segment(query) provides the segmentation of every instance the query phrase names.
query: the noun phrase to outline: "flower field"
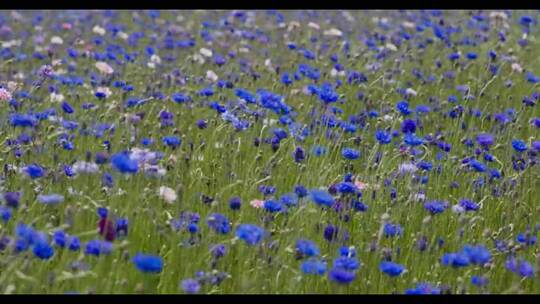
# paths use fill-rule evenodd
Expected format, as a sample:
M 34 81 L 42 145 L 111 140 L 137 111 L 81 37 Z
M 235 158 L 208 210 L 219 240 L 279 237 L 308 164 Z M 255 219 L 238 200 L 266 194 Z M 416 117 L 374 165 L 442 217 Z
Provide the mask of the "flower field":
M 540 252 L 537 240 L 540 230 L 540 15 L 538 11 L 239 11 L 39 11 L 0 11 L 0 293 L 245 294 L 333 293 L 346 294 L 423 294 L 540 293 Z

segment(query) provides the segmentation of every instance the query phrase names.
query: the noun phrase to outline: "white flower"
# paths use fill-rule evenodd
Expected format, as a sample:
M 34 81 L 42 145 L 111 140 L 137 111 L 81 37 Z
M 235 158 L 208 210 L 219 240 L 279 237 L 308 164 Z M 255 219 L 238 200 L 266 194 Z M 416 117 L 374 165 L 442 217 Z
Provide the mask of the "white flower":
M 156 64 L 161 64 L 161 59 L 158 55 L 154 54 L 153 54 L 150 59 L 150 61 Z
M 397 47 L 393 44 L 392 43 L 388 43 L 384 46 L 388 49 L 392 51 L 397 51 Z
M 51 44 L 63 45 L 61 44 L 63 44 L 63 40 L 62 38 L 58 36 L 55 36 L 51 38 Z
M 335 28 L 332 28 L 332 29 L 324 31 L 324 35 L 327 36 L 333 36 L 340 37 L 342 36 L 342 32 L 339 30 Z
M 216 82 L 218 80 L 218 76 L 214 71 L 210 70 L 209 69 L 206 73 L 206 78 L 211 81 L 214 82 Z
M 112 93 L 112 91 L 107 87 L 98 87 L 96 90 L 96 92 L 100 92 L 104 94 L 105 94 L 106 97 L 109 97 Z
M 511 66 L 512 70 L 516 72 L 520 73 L 524 70 L 523 69 L 520 64 L 516 63 L 513 63 Z
M 161 186 L 159 189 L 159 196 L 165 200 L 167 202 L 171 204 L 177 199 L 177 195 L 175 191 L 174 190 L 170 188 L 165 186 Z
M 394 119 L 393 116 L 386 114 L 388 115 L 384 115 L 383 118 L 384 121 L 392 121 Z
M 8 101 L 12 99 L 12 96 L 10 92 L 3 88 L 0 88 L 0 100 L 3 101 Z
M 411 88 L 407 88 L 405 92 L 408 95 L 417 96 L 417 92 Z
M 406 21 L 402 23 L 402 26 L 406 28 L 415 28 L 415 23 L 409 22 L 410 21 Z
M 412 163 L 403 163 L 399 165 L 398 170 L 400 174 L 415 173 L 418 169 L 416 165 Z
M 456 204 L 452 206 L 452 211 L 455 213 L 459 213 L 457 214 L 465 212 L 465 209 L 461 206 Z
M 320 30 L 320 26 L 316 23 L 310 22 L 308 23 L 308 27 L 318 30 Z
M 102 36 L 105 35 L 106 31 L 105 29 L 97 25 L 95 26 L 94 26 L 92 30 L 93 32 L 94 33 Z
M 128 34 L 123 32 L 120 32 L 116 35 L 118 35 L 118 37 L 124 40 L 126 40 L 130 37 L 129 36 Z
M 97 164 L 83 161 L 77 161 L 77 162 L 73 164 L 72 168 L 74 173 L 77 174 L 85 174 L 83 173 L 91 174 L 99 172 L 99 168 Z
M 60 94 L 57 94 L 53 92 L 53 93 L 50 94 L 51 101 L 56 102 L 60 102 L 64 101 L 65 98 L 64 95 Z
M 112 74 L 114 71 L 112 67 L 107 63 L 105 62 L 100 61 L 95 64 L 95 65 L 98 70 L 102 73 L 107 74 Z
M 205 48 L 201 48 L 199 51 L 203 56 L 210 57 L 214 54 L 213 53 L 211 50 Z

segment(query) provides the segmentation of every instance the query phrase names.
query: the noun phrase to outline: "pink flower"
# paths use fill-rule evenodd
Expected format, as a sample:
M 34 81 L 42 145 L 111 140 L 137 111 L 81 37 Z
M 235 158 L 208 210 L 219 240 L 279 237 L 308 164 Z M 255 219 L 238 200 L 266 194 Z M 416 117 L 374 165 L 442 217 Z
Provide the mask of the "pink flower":
M 367 188 L 368 184 L 362 182 L 358 180 L 356 180 L 355 183 L 356 187 L 360 190 L 365 190 L 363 189 Z
M 250 205 L 255 208 L 262 208 L 264 204 L 264 201 L 256 199 L 255 199 L 250 202 Z
M 7 90 L 3 88 L 0 88 L 0 100 L 3 101 L 9 101 L 13 98 L 12 97 L 11 93 Z

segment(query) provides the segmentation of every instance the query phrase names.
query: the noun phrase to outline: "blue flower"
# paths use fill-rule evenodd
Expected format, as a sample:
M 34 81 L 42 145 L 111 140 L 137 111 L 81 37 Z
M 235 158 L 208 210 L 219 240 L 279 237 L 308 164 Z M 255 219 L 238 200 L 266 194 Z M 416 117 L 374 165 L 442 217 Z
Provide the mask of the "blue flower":
M 482 133 L 477 135 L 476 140 L 480 146 L 481 146 L 487 149 L 489 146 L 493 145 L 494 141 L 494 136 L 488 133 Z
M 163 267 L 163 262 L 162 258 L 158 256 L 150 255 L 139 253 L 137 253 L 133 259 L 133 262 L 138 270 L 145 273 L 159 273 L 162 271 Z
M 12 215 L 12 209 L 8 207 L 2 206 L 0 206 L 0 218 L 6 223 L 8 222 Z
M 406 101 L 401 101 L 396 104 L 396 108 L 402 115 L 406 116 L 410 114 L 411 112 L 409 108 L 409 103 Z
M 441 290 L 438 288 L 434 288 L 431 284 L 427 283 L 418 283 L 414 289 L 407 289 L 404 294 L 411 295 L 426 295 L 433 294 L 431 295 L 437 294 L 441 294 Z
M 383 145 L 391 143 L 392 139 L 391 133 L 390 135 L 389 133 L 379 130 L 378 129 L 375 133 L 375 137 L 379 144 Z
M 233 210 L 239 210 L 241 206 L 241 199 L 238 197 L 234 197 L 230 199 L 229 203 L 229 207 Z
M 327 149 L 324 146 L 316 145 L 312 147 L 311 153 L 316 156 L 318 157 L 326 154 Z
M 489 282 L 487 278 L 483 276 L 472 276 L 471 278 L 471 282 L 472 284 L 477 286 L 480 287 L 486 286 L 488 283 Z
M 320 206 L 324 206 L 331 207 L 334 202 L 334 198 L 326 191 L 321 190 L 317 189 L 314 189 L 310 190 L 310 196 L 313 202 Z
M 424 139 L 418 136 L 413 133 L 406 133 L 404 137 L 404 142 L 409 145 L 412 146 L 417 146 L 422 144 L 426 141 Z
M 398 224 L 386 223 L 384 226 L 384 233 L 387 238 L 389 237 L 400 236 L 402 235 L 402 227 Z
M 162 142 L 168 146 L 171 147 L 175 148 L 181 145 L 182 142 L 181 139 L 175 136 L 166 136 L 162 138 Z
M 42 167 L 36 164 L 30 164 L 24 168 L 24 172 L 30 176 L 30 178 L 35 179 L 39 178 L 43 176 L 45 171 L 44 170 Z
M 382 272 L 392 277 L 398 276 L 405 270 L 404 266 L 399 264 L 387 261 L 384 261 L 380 263 L 379 267 Z
M 455 268 L 464 267 L 469 265 L 470 261 L 469 256 L 463 253 L 446 253 L 448 254 L 444 254 L 441 260 L 442 264 L 446 266 L 451 266 Z
M 304 257 L 304 256 L 309 257 L 317 256 L 321 253 L 317 245 L 312 241 L 311 240 L 299 239 L 296 243 L 296 248 L 295 246 L 296 251 L 299 256 Z
M 230 231 L 230 227 L 229 220 L 224 215 L 217 213 L 213 213 L 207 217 L 207 223 L 209 227 L 218 233 L 222 234 L 226 234 Z
M 520 276 L 525 278 L 534 276 L 534 269 L 532 265 L 528 262 L 522 259 L 518 261 L 513 257 L 511 257 L 507 259 L 505 263 L 505 267 L 509 270 L 520 275 Z
M 342 151 L 342 156 L 347 159 L 352 160 L 358 159 L 360 156 L 360 152 L 354 149 L 348 148 L 344 148 Z
M 465 211 L 475 211 L 479 209 L 479 205 L 469 199 L 462 199 L 459 201 L 459 205 L 465 209 Z
M 352 282 L 356 277 L 356 275 L 354 272 L 345 270 L 341 268 L 334 268 L 329 272 L 328 277 L 330 280 L 340 284 L 348 284 Z
M 309 274 L 322 275 L 326 272 L 326 268 L 327 266 L 326 262 L 316 259 L 309 259 L 304 261 L 301 265 L 301 271 L 305 274 Z
M 72 106 L 67 102 L 63 102 L 62 105 L 62 109 L 65 113 L 70 114 L 74 113 L 74 110 Z
M 189 294 L 195 294 L 199 292 L 201 288 L 201 287 L 200 283 L 196 280 L 192 279 L 186 279 L 181 282 L 181 287 L 183 290 L 185 292 Z
M 441 213 L 445 211 L 448 207 L 448 202 L 444 201 L 429 201 L 424 204 L 424 208 L 434 215 L 435 214 Z
M 102 254 L 109 254 L 112 250 L 112 243 L 105 241 L 103 241 L 98 239 L 94 239 L 87 242 L 85 249 L 85 254 L 88 255 L 93 255 L 98 256 Z
M 111 163 L 114 168 L 122 173 L 136 173 L 138 170 L 138 165 L 136 161 L 131 159 L 130 158 L 128 154 L 123 152 L 119 152 L 121 153 L 114 154 L 111 158 Z
M 278 201 L 273 200 L 271 199 L 272 200 L 267 200 L 265 201 L 263 206 L 265 210 L 271 213 L 283 212 L 285 209 L 283 205 Z
M 31 115 L 16 113 L 14 113 L 10 115 L 10 124 L 13 126 L 18 127 L 16 126 L 23 127 L 32 127 L 36 126 L 38 122 L 36 118 Z
M 58 230 L 53 234 L 53 238 L 56 245 L 62 248 L 65 247 L 66 243 L 67 234 L 62 230 Z
M 489 251 L 485 246 L 481 245 L 474 246 L 470 245 L 465 245 L 462 251 L 464 255 L 465 253 L 469 258 L 470 263 L 474 264 L 483 265 L 490 261 L 491 257 L 491 255 Z
M 487 170 L 487 166 L 481 162 L 475 159 L 472 159 L 469 164 L 475 171 L 480 172 L 484 172 Z
M 262 241 L 262 240 L 265 236 L 266 233 L 264 229 L 256 225 L 250 224 L 242 224 L 237 227 L 236 232 L 236 236 L 241 239 L 245 241 L 248 245 L 255 245 Z
M 350 271 L 356 270 L 360 268 L 360 263 L 356 258 L 352 257 L 344 256 L 342 256 L 335 259 L 333 264 L 333 268 L 336 269 L 338 268 Z
M 6 201 L 7 205 L 8 206 L 14 208 L 18 208 L 21 197 L 21 193 L 19 192 L 7 192 L 3 195 L 3 199 Z
M 46 242 L 38 242 L 33 248 L 32 252 L 33 250 L 34 255 L 41 259 L 46 260 L 47 260 L 52 257 L 54 253 L 54 249 Z
M 337 190 L 341 193 L 345 193 L 343 194 L 350 193 L 355 193 L 359 190 L 358 189 L 355 184 L 354 184 L 350 182 L 340 182 L 342 183 L 337 184 Z
M 47 195 L 39 195 L 37 196 L 37 200 L 42 203 L 48 205 L 55 205 L 60 203 L 64 201 L 64 197 L 62 195 L 56 194 L 51 194 Z
M 406 119 L 402 122 L 401 127 L 401 129 L 403 133 L 415 133 L 416 129 L 416 123 L 414 120 L 410 119 Z
M 523 141 L 521 140 L 515 139 L 510 143 L 512 143 L 512 147 L 518 152 L 523 152 L 527 150 L 528 148 L 527 144 Z

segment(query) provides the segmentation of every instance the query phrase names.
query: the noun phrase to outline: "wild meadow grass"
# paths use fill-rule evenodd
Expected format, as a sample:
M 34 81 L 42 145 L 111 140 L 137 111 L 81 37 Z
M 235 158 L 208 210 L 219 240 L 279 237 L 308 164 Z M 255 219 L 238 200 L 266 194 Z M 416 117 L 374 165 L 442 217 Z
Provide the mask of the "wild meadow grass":
M 540 181 L 538 168 L 540 112 L 538 107 L 540 72 L 537 11 L 348 11 L 178 11 L 4 11 L 0 13 L 1 58 L 0 69 L 0 115 L 2 219 L 0 223 L 0 292 L 7 293 L 386 293 L 538 293 L 540 261 L 538 246 Z M 254 224 L 265 230 L 258 240 L 241 233 L 243 224 Z M 305 261 L 316 261 L 322 269 L 316 274 L 306 274 Z M 215 230 L 207 223 L 214 213 L 227 217 Z M 345 147 L 360 152 L 356 160 L 343 154 Z M 328 205 L 316 193 L 317 188 L 331 195 Z M 388 144 L 375 137 L 376 131 L 387 132 Z M 44 171 L 41 177 L 28 170 L 33 163 Z M 482 144 L 478 134 L 490 134 L 492 140 Z M 60 194 L 64 199 L 39 198 L 38 195 Z M 241 200 L 239 209 L 230 208 L 233 197 Z M 299 249 L 298 240 L 310 240 L 314 243 Z M 382 272 L 382 261 L 398 263 Z M 164 144 L 166 135 L 179 141 L 175 144 Z M 205 87 L 214 90 L 210 97 L 200 93 Z M 88 244 L 98 239 L 98 254 Z M 400 232 L 391 233 L 391 224 L 400 225 Z M 292 83 L 283 83 L 283 73 L 288 73 Z M 404 140 L 416 134 L 419 144 Z M 174 101 L 178 92 L 190 98 Z M 151 255 L 147 260 L 136 258 L 139 253 Z M 210 250 L 221 243 L 225 252 Z M 465 208 L 464 198 L 477 207 Z M 75 237 L 81 245 L 69 248 Z M 516 139 L 527 145 L 523 151 Z

